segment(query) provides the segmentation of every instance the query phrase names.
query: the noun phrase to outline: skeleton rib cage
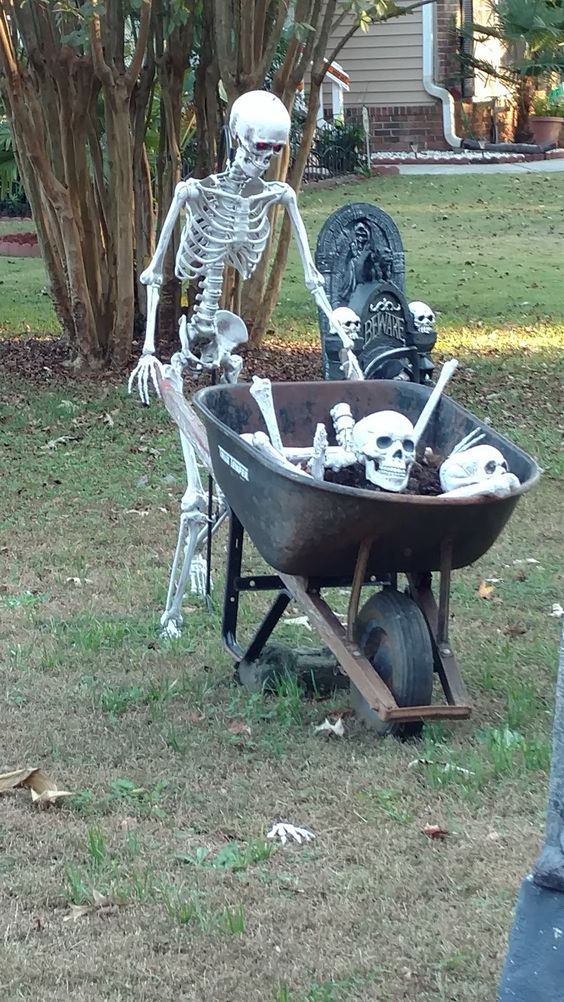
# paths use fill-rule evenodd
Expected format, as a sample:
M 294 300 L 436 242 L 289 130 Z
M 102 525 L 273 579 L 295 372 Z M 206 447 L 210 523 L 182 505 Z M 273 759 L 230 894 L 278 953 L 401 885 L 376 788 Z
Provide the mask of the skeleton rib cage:
M 181 280 L 190 281 L 207 275 L 210 269 L 233 267 L 246 279 L 254 272 L 266 247 L 270 232 L 270 225 L 267 213 L 270 206 L 280 199 L 282 191 L 266 191 L 254 196 L 246 197 L 220 189 L 198 184 L 196 199 L 188 201 L 186 205 L 186 218 L 176 259 L 175 274 Z

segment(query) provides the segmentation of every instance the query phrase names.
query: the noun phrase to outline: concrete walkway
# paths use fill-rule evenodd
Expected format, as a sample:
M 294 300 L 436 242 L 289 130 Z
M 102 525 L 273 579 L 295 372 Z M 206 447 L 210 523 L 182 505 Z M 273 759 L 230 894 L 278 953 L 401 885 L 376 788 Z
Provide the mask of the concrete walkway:
M 447 165 L 429 164 L 398 164 L 401 175 L 431 175 L 474 174 L 511 173 L 523 174 L 528 173 L 551 173 L 564 171 L 564 159 L 546 160 L 538 161 L 489 164 L 480 162 L 456 165 L 451 163 Z

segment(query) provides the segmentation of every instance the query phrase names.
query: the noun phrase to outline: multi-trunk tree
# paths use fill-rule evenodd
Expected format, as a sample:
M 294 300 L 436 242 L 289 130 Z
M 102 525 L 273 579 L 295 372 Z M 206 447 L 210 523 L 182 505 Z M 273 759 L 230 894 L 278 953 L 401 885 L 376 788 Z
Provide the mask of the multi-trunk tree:
M 201 177 L 221 166 L 222 150 L 219 138 L 233 101 L 242 93 L 269 85 L 291 111 L 299 83 L 307 79 L 308 106 L 300 146 L 290 165 L 287 150 L 277 166 L 278 176 L 299 190 L 314 135 L 320 91 L 328 66 L 355 32 L 392 17 L 402 16 L 428 0 L 397 6 L 393 0 L 225 0 L 11 0 L 0 0 L 0 86 L 22 180 L 31 205 L 55 308 L 75 366 L 125 364 L 130 356 L 135 322 L 142 324 L 146 298 L 137 278 L 152 256 L 155 235 L 181 174 L 181 139 L 188 100 L 195 118 L 196 172 Z M 288 223 L 284 222 L 274 246 L 244 293 L 243 312 L 258 344 L 278 297 L 290 238 Z M 173 277 L 173 240 L 160 301 L 160 328 L 173 333 L 178 303 L 178 285 Z M 147 131 L 154 133 L 156 114 L 158 139 L 152 158 L 148 154 Z M 232 302 L 241 305 L 241 291 L 234 282 Z

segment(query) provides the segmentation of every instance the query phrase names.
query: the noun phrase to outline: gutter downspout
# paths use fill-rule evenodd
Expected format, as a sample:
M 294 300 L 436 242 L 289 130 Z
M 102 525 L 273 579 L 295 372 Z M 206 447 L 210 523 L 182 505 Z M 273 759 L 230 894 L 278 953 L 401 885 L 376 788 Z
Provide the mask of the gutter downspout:
M 428 94 L 441 100 L 442 104 L 443 131 L 446 142 L 453 148 L 460 148 L 462 140 L 455 132 L 454 100 L 451 94 L 444 88 L 435 83 L 434 78 L 435 30 L 435 3 L 427 2 L 422 7 L 423 72 L 423 86 Z

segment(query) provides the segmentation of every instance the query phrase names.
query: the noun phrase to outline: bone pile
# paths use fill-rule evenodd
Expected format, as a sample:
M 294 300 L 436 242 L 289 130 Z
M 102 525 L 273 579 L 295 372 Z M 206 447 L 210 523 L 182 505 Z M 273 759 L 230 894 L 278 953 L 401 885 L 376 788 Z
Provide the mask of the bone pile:
M 351 468 L 362 468 L 365 482 L 390 493 L 401 493 L 407 489 L 418 447 L 448 381 L 459 364 L 453 360 L 446 364 L 415 425 L 402 413 L 390 410 L 377 411 L 356 421 L 347 402 L 336 403 L 330 412 L 336 444 L 329 446 L 327 428 L 323 423 L 317 424 L 312 447 L 284 447 L 275 411 L 270 380 L 254 377 L 250 391 L 260 410 L 268 433 L 260 431 L 240 436 L 254 448 L 282 467 L 317 481 L 323 481 L 328 471 L 335 473 Z M 442 497 L 463 498 L 478 496 L 504 497 L 518 489 L 521 481 L 508 469 L 508 464 L 501 452 L 492 446 L 478 444 L 486 435 L 476 428 L 458 443 L 440 465 L 439 474 Z M 339 482 L 337 477 L 331 477 L 332 482 Z

